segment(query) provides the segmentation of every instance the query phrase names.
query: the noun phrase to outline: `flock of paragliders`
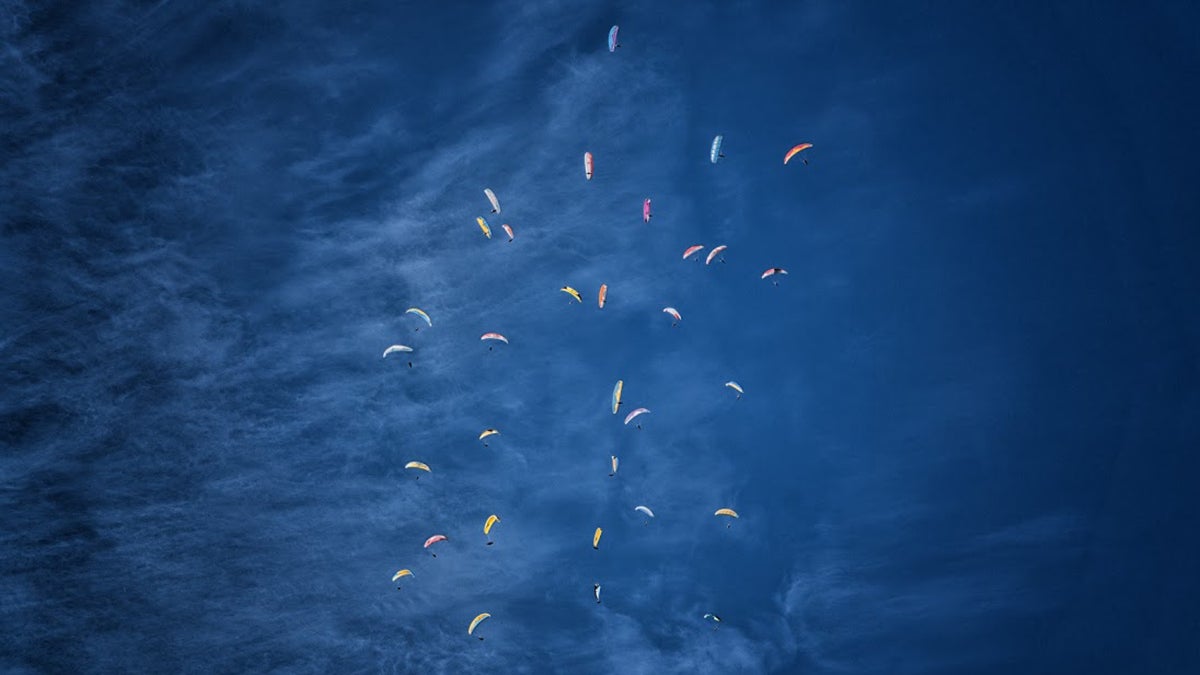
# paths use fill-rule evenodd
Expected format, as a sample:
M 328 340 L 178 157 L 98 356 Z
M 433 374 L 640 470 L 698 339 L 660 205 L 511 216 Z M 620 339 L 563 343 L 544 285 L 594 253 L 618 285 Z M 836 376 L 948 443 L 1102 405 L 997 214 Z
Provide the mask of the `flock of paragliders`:
M 718 135 L 713 139 L 710 149 L 710 162 L 715 164 L 726 155 L 722 154 L 723 136 Z M 611 394 L 611 412 L 617 414 L 622 401 L 623 381 L 618 379 Z M 491 529 L 502 520 L 493 513 L 484 521 L 483 532 L 487 538 L 486 545 L 492 546 Z M 723 263 L 726 244 L 711 248 L 705 259 L 706 266 L 717 260 Z M 803 151 L 812 147 L 812 143 L 800 143 L 787 151 L 783 159 L 784 166 Z M 491 214 L 498 214 L 502 211 L 498 198 L 492 189 L 486 187 L 483 192 L 491 205 Z M 590 181 L 594 174 L 594 159 L 591 152 L 584 152 L 584 177 Z M 608 33 L 608 47 L 611 54 L 620 46 L 618 39 L 619 27 L 614 25 Z M 771 277 L 774 284 L 778 285 L 777 275 L 788 275 L 787 269 L 772 267 L 762 272 L 760 279 Z M 508 339 L 500 333 L 488 332 L 479 337 L 483 342 L 508 344 Z M 386 348 L 383 353 L 384 358 L 396 353 L 412 353 L 413 348 L 397 343 Z M 478 626 L 492 615 L 485 612 L 476 616 L 468 625 L 467 634 L 473 635 Z M 433 324 L 431 317 L 420 308 L 411 307 L 405 313 L 417 316 L 431 328 Z M 651 410 L 640 407 L 629 412 L 623 420 L 626 426 Z M 444 534 L 435 534 L 425 539 L 424 548 L 428 550 L 436 544 L 448 540 Z M 432 473 L 428 465 L 419 461 L 409 461 L 404 469 Z M 738 519 L 740 514 L 730 508 L 721 508 L 714 511 L 714 516 Z M 670 316 L 675 327 L 683 318 L 677 309 L 667 306 L 661 311 Z M 492 231 L 485 218 L 477 217 L 476 222 L 485 237 L 491 239 Z M 694 245 L 686 248 L 681 258 L 687 260 L 704 249 L 705 245 Z M 643 203 L 643 221 L 649 223 L 652 216 L 651 199 L 646 198 Z M 597 294 L 598 306 L 602 309 L 605 305 L 608 287 L 602 283 Z M 564 286 L 560 290 L 582 304 L 582 294 L 570 286 Z M 729 381 L 724 384 L 740 399 L 745 392 L 737 382 Z M 488 428 L 481 432 L 478 438 L 487 446 L 487 437 L 500 434 L 498 429 Z M 414 574 L 410 569 L 400 569 L 392 577 L 392 583 Z M 656 516 L 646 505 L 637 505 L 634 510 L 652 519 Z M 593 548 L 598 550 L 603 530 L 598 526 L 593 533 Z M 721 622 L 720 617 L 712 613 L 705 613 L 703 619 L 713 622 L 714 631 Z M 509 224 L 502 224 L 502 228 L 511 243 L 515 238 L 515 232 Z M 611 456 L 611 477 L 616 474 L 619 464 L 619 457 Z M 593 592 L 596 602 L 600 603 L 601 584 L 593 583 Z M 808 165 L 808 160 L 801 156 L 803 164 Z M 436 551 L 430 550 L 431 555 L 436 558 Z

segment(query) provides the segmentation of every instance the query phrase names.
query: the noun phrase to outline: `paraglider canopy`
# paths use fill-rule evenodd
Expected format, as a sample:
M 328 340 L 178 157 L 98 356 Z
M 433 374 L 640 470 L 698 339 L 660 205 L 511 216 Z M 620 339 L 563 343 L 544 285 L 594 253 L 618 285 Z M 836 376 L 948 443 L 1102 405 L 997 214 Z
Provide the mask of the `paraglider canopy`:
M 392 583 L 403 577 L 408 576 L 412 576 L 413 573 L 408 569 L 402 569 L 397 571 L 392 578 Z
M 481 613 L 473 619 L 470 623 L 468 630 L 468 634 L 471 635 L 478 625 L 483 621 L 491 617 L 490 613 Z
M 727 245 L 719 245 L 721 246 L 714 247 L 707 256 L 705 262 L 706 265 L 710 264 L 715 257 L 723 251 L 727 249 Z
M 593 548 L 598 550 L 598 543 L 601 537 L 602 533 L 602 529 L 598 526 L 595 530 L 593 538 Z
M 501 210 L 498 200 L 494 192 L 489 188 L 485 188 L 484 192 L 492 206 L 492 213 L 499 214 Z
M 508 344 L 507 338 L 499 333 L 490 332 L 482 335 L 480 339 L 481 341 L 492 340 L 500 341 Z
M 711 163 L 716 164 L 720 158 L 725 157 L 721 152 L 723 141 L 723 135 L 718 135 L 714 137 L 710 150 L 710 159 Z
M 508 237 L 509 242 L 513 241 L 515 237 L 514 232 L 512 228 L 509 224 L 503 224 L 502 228 L 506 233 Z
M 585 175 L 587 180 L 591 180 L 593 176 L 594 165 L 592 153 L 585 151 L 584 160 Z
M 481 440 L 487 437 L 500 434 L 499 430 L 492 428 L 488 428 L 479 434 L 479 439 Z
M 495 523 L 500 522 L 500 518 L 496 514 L 492 514 L 486 519 L 485 524 L 483 530 L 485 534 L 490 534 L 490 530 Z
M 790 149 L 785 155 L 783 162 L 785 165 L 796 155 L 802 151 L 812 147 L 812 143 L 801 143 Z M 807 160 L 804 161 L 807 165 Z
M 484 235 L 489 239 L 491 238 L 491 231 L 489 225 L 483 217 L 477 217 L 477 223 Z
M 618 380 L 613 389 L 611 403 L 612 413 L 616 414 L 620 405 L 623 388 L 623 380 Z
M 619 27 L 615 25 L 611 27 L 611 28 L 608 34 L 608 48 L 610 53 L 615 52 L 615 49 L 619 46 L 618 37 Z
M 651 509 L 643 505 L 635 506 L 635 511 L 641 512 L 654 519 L 654 514 Z
M 385 358 L 389 355 L 393 353 L 402 352 L 413 352 L 413 348 L 403 345 L 392 345 L 385 349 L 383 353 L 383 358 Z
M 685 260 L 693 254 L 703 249 L 705 245 L 693 245 L 686 248 L 682 256 Z
M 733 381 L 725 382 L 725 386 L 734 390 L 739 394 L 744 394 L 743 388 L 737 383 Z
M 582 303 L 582 298 L 580 293 L 575 289 L 569 286 L 563 286 L 560 290 L 574 298 L 578 302 Z
M 407 314 L 414 314 L 420 317 L 427 323 L 429 327 L 432 327 L 432 322 L 430 316 L 424 311 L 415 307 L 411 307 L 413 308 L 409 308 L 404 312 Z
M 639 416 L 650 412 L 650 410 L 643 408 L 637 408 L 629 413 L 624 420 L 624 424 L 627 425 L 634 419 Z
M 680 313 L 673 307 L 665 307 L 661 312 L 668 314 L 673 317 L 674 321 L 680 321 L 681 317 Z
M 651 218 L 651 199 L 645 198 L 643 205 L 643 218 L 644 222 L 648 223 Z
M 426 464 L 422 462 L 416 461 L 410 461 L 405 465 L 404 469 L 415 469 L 420 470 L 431 473 L 430 467 Z
M 608 287 L 607 288 L 607 284 L 601 284 L 598 293 L 598 307 L 602 309 L 605 305 Z
M 427 549 L 434 544 L 443 541 L 448 540 L 446 536 L 441 534 L 437 534 L 430 537 L 426 540 L 423 547 Z

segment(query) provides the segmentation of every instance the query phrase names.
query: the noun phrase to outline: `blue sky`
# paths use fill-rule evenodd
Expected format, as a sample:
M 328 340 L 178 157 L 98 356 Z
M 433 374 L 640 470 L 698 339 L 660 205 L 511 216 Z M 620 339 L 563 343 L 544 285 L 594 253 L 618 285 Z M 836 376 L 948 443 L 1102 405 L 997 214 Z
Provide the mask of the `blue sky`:
M 0 667 L 9 672 L 804 672 L 837 673 L 1183 672 L 1198 667 L 1196 449 L 1200 445 L 1195 256 L 1197 244 L 1196 8 L 1188 3 L 689 3 L 686 9 L 635 3 L 241 3 L 26 3 L 3 1 L 0 295 L 0 515 Z M 625 380 L 625 406 L 651 408 L 638 431 L 607 410 L 615 380 Z M 678 259 L 688 244 L 728 244 L 727 263 L 708 266 Z M 811 140 L 810 166 L 780 164 L 784 151 Z M 414 367 L 378 355 L 392 343 L 412 344 Z M 464 634 L 471 617 L 487 611 L 482 643 Z M 415 458 L 434 468 L 417 483 L 401 467 Z M 622 48 L 610 55 L 604 41 L 611 24 L 620 24 Z M 489 548 L 480 528 L 490 512 L 502 516 Z M 433 533 L 448 534 L 435 560 L 420 545 Z M 724 161 L 707 161 L 713 135 L 725 135 Z M 402 311 L 415 304 L 434 317 L 428 330 Z M 758 275 L 774 265 L 790 270 L 777 288 Z M 511 339 L 491 352 L 477 338 L 490 330 Z M 711 512 L 728 505 L 742 515 L 729 529 Z M 504 213 L 490 217 L 483 187 L 497 191 Z M 387 580 L 402 566 L 415 571 L 399 591 Z M 595 154 L 596 178 L 584 181 L 583 152 Z M 485 448 L 475 437 L 486 426 L 503 431 Z M 581 306 L 557 290 L 566 283 L 584 292 Z M 473 221 L 485 215 L 496 235 L 484 240 Z M 732 378 L 747 389 L 741 401 L 721 385 Z M 609 305 L 594 306 L 599 284 L 609 284 Z M 635 505 L 648 504 L 658 516 L 646 526 Z M 725 619 L 716 632 L 701 619 L 709 611 Z M 684 315 L 673 329 L 663 305 Z

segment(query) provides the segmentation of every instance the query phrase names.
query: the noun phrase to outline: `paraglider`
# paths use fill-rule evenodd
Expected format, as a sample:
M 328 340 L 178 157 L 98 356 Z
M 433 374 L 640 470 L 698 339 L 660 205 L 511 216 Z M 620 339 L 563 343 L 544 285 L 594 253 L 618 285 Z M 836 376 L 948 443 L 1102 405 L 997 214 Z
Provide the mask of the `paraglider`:
M 611 406 L 613 414 L 617 414 L 621 401 L 621 397 L 623 389 L 623 380 L 618 380 L 615 385 L 612 394 Z
M 429 549 L 433 544 L 443 541 L 447 541 L 447 536 L 439 534 L 430 537 L 425 541 L 424 546 L 425 549 Z M 431 551 L 432 556 L 436 558 L 437 554 Z
M 726 249 L 728 247 L 725 245 L 719 245 L 721 246 L 714 247 L 707 256 L 705 262 L 706 265 L 710 264 L 715 257 Z M 723 263 L 726 261 L 722 255 L 721 262 Z
M 414 574 L 408 569 L 402 569 L 397 571 L 392 578 L 393 583 L 399 579 L 406 576 L 411 576 Z M 401 586 L 397 586 L 397 590 L 401 590 Z
M 609 475 L 611 477 L 615 476 L 616 471 L 617 472 L 619 461 L 618 457 L 614 456 L 610 456 L 611 458 L 611 471 Z
M 410 469 L 414 469 L 426 472 L 431 473 L 430 467 L 426 464 L 422 462 L 416 461 L 410 461 L 404 467 L 406 470 Z M 420 476 L 418 473 L 416 480 L 419 480 Z
M 513 229 L 507 224 L 503 224 L 502 228 L 506 233 L 508 237 L 508 241 L 511 243 L 515 237 Z
M 389 355 L 393 353 L 402 352 L 413 352 L 412 348 L 407 346 L 398 344 L 387 347 L 383 353 L 383 358 L 385 358 Z
M 491 239 L 491 231 L 489 225 L 483 217 L 477 217 L 477 223 L 484 235 L 489 239 Z
M 560 290 L 574 298 L 578 302 L 582 303 L 582 298 L 580 293 L 575 289 L 569 286 L 563 286 Z
M 724 158 L 726 156 L 721 153 L 723 142 L 723 135 L 716 135 L 713 140 L 710 151 L 710 159 L 711 163 L 716 164 L 720 158 Z
M 725 386 L 734 390 L 737 394 L 737 398 L 740 399 L 744 393 L 743 388 L 737 383 L 733 381 L 725 382 Z
M 681 321 L 681 315 L 675 308 L 671 307 L 664 307 L 662 312 L 670 315 L 674 320 L 672 326 L 677 326 L 678 322 Z
M 499 214 L 501 210 L 498 200 L 494 192 L 489 188 L 485 188 L 484 192 L 492 206 L 492 210 L 491 213 L 495 214 Z
M 711 613 L 707 613 L 703 616 L 705 620 L 709 620 L 714 622 L 714 626 L 713 630 L 717 630 L 717 629 L 721 620 L 717 615 Z
M 717 510 L 714 514 L 714 516 L 728 516 L 735 519 L 739 518 L 739 516 L 734 510 L 727 508 L 722 508 Z M 731 526 L 731 521 L 726 524 L 727 528 Z
M 790 149 L 785 155 L 783 162 L 785 165 L 795 156 L 802 151 L 812 147 L 812 143 L 801 143 Z M 808 165 L 807 158 L 801 157 L 803 164 Z
M 787 275 L 788 273 L 785 269 L 779 268 L 770 268 L 763 272 L 760 278 L 765 279 L 770 276 L 779 275 Z M 773 279 L 773 284 L 778 286 L 778 280 Z
M 600 595 L 601 585 L 597 583 L 594 583 L 594 588 L 593 590 L 595 599 L 597 604 L 600 604 Z
M 585 178 L 590 181 L 592 179 L 594 167 L 592 153 L 588 152 L 585 152 L 584 157 Z
M 472 635 L 477 626 L 483 621 L 491 617 L 490 613 L 481 613 L 471 621 L 468 630 L 468 635 Z M 484 637 L 479 636 L 478 639 L 483 641 Z
M 499 333 L 490 332 L 482 335 L 480 339 L 482 341 L 497 341 L 509 344 L 507 338 Z M 493 346 L 489 346 L 489 351 L 493 350 Z
M 426 322 L 429 327 L 432 327 L 432 322 L 430 317 L 427 313 L 420 309 L 415 307 L 411 307 L 406 310 L 404 314 L 413 314 L 418 316 Z M 419 332 L 419 327 L 417 329 Z
M 651 509 L 643 505 L 635 506 L 635 511 L 642 512 L 650 518 L 654 518 L 655 516 Z M 650 521 L 646 521 L 647 524 Z
M 619 26 L 613 25 L 608 34 L 608 46 L 610 53 L 615 52 L 615 49 L 620 46 L 618 39 Z
M 608 288 L 606 284 L 602 284 L 599 289 L 598 294 L 598 307 L 602 309 L 604 307 L 606 300 Z
M 637 408 L 629 413 L 624 420 L 624 424 L 627 425 L 634 419 L 643 414 L 649 413 L 650 410 L 643 408 Z M 638 423 L 636 428 L 641 429 L 641 425 L 642 424 Z
M 500 522 L 500 519 L 497 515 L 493 514 L 486 519 L 483 530 L 488 539 L 486 545 L 490 546 L 494 543 L 491 539 L 490 534 L 490 530 L 495 523 Z
M 681 258 L 685 260 L 693 254 L 703 249 L 705 245 L 695 245 L 687 247 L 684 252 Z
M 496 429 L 492 428 L 488 428 L 483 431 L 479 436 L 479 440 L 482 440 L 490 436 L 494 435 L 498 435 L 501 433 Z M 488 448 L 488 443 L 484 440 L 484 446 Z
M 651 211 L 651 198 L 645 198 L 643 205 L 643 219 L 645 223 L 650 222 L 652 216 Z
M 593 548 L 598 550 L 598 544 L 600 540 L 602 533 L 602 529 L 598 526 L 595 530 L 593 538 Z

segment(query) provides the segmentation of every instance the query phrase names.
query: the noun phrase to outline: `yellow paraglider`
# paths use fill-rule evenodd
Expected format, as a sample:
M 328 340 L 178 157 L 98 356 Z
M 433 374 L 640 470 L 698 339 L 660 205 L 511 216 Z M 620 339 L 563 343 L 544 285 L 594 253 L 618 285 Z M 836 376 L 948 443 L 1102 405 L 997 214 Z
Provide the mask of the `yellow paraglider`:
M 574 298 L 578 302 L 582 303 L 582 298 L 580 293 L 575 289 L 569 286 L 563 286 L 560 290 L 566 293 Z
M 431 470 L 428 465 L 422 462 L 416 461 L 410 461 L 405 465 L 404 469 L 416 469 L 431 473 Z
M 486 520 L 483 530 L 488 537 L 487 545 L 493 545 L 493 542 L 490 537 L 490 531 L 495 523 L 500 522 L 500 518 L 496 515 L 492 514 Z
M 500 433 L 497 429 L 489 428 L 483 431 L 479 436 L 479 439 L 482 440 L 490 436 L 495 435 L 499 435 Z M 488 448 L 488 443 L 484 440 L 484 446 Z
M 477 626 L 484 620 L 490 618 L 491 615 L 488 613 L 481 613 L 472 620 L 469 626 L 468 631 L 468 635 L 472 635 Z M 483 640 L 483 637 L 479 637 L 480 640 Z
M 600 540 L 602 533 L 602 528 L 597 527 L 594 533 L 593 542 L 593 548 L 598 550 L 598 544 Z
M 714 516 L 728 516 L 735 519 L 739 518 L 739 515 L 734 510 L 727 508 L 722 508 L 715 511 Z M 731 526 L 731 522 L 726 524 L 727 528 Z
M 480 217 L 477 217 L 477 223 L 485 236 L 489 239 L 491 239 L 491 232 L 490 228 L 484 218 Z
M 407 576 L 411 576 L 414 574 L 408 569 L 400 569 L 392 578 L 392 583 L 403 577 Z

